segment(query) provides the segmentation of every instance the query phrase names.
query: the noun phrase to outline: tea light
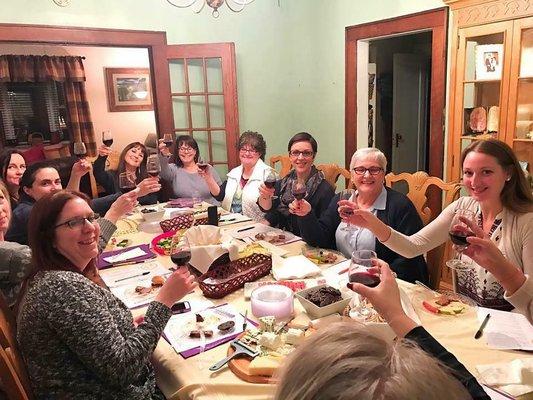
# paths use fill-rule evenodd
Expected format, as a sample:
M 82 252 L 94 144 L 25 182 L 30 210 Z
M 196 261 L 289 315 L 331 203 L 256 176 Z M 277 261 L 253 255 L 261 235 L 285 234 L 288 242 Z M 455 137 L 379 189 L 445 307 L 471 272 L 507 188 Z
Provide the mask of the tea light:
M 292 290 L 285 286 L 279 285 L 267 285 L 256 288 L 251 295 L 251 307 L 253 315 L 257 317 L 269 316 L 273 316 L 277 318 L 284 318 L 293 314 L 294 305 L 293 304 L 293 294 Z

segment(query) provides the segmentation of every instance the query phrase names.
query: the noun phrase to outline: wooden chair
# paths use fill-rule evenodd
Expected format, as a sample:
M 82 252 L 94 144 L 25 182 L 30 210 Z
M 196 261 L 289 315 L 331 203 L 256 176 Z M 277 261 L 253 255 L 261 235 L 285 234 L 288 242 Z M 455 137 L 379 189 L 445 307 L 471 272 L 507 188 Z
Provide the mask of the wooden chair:
M 285 177 L 288 174 L 292 167 L 290 160 L 288 155 L 276 155 L 278 156 L 273 156 L 269 158 L 270 166 L 275 169 L 276 169 L 276 163 L 280 162 L 282 168 L 278 171 L 281 178 Z
M 28 400 L 32 398 L 28 379 L 26 383 L 20 377 L 16 367 L 13 363 L 12 358 L 8 353 L 11 349 L 10 348 L 6 349 L 0 348 L 0 374 L 2 381 L 2 387 L 9 400 Z
M 341 176 L 348 180 L 348 184 L 347 188 L 350 188 L 352 185 L 351 179 L 350 172 L 344 168 L 340 167 L 337 164 L 332 163 L 328 164 L 319 164 L 316 166 L 318 170 L 322 171 L 324 175 L 326 180 L 330 183 L 333 188 L 336 189 L 338 179 Z
M 459 183 L 452 182 L 448 183 L 439 178 L 430 176 L 425 172 L 419 171 L 413 174 L 407 173 L 402 173 L 398 174 L 390 173 L 385 176 L 385 180 L 386 186 L 391 187 L 393 183 L 401 181 L 407 181 L 408 189 L 407 197 L 412 201 L 424 224 L 425 225 L 435 218 L 438 211 L 430 209 L 427 205 L 427 191 L 430 186 L 435 186 L 441 190 L 444 196 L 443 201 L 443 208 L 447 206 L 459 197 L 461 187 Z M 443 271 L 443 266 L 444 260 L 448 258 L 451 253 L 451 244 L 448 242 L 429 252 L 427 257 L 428 263 L 431 287 L 438 289 L 444 272 L 447 279 L 454 280 L 448 270 Z
M 3 295 L 0 292 L 0 344 L 2 348 L 17 346 L 15 334 L 16 330 L 16 323 L 14 315 Z

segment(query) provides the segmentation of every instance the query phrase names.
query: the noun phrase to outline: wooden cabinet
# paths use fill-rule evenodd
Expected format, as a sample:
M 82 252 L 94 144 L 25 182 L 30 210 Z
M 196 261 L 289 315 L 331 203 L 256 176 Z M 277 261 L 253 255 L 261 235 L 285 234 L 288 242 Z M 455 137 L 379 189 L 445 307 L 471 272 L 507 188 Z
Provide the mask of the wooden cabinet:
M 503 0 L 491 1 L 469 0 L 445 0 L 452 12 L 451 63 L 448 130 L 447 173 L 447 180 L 459 180 L 461 170 L 460 159 L 461 151 L 474 140 L 492 137 L 505 141 L 514 149 L 520 161 L 528 163 L 529 173 L 533 171 L 533 0 Z

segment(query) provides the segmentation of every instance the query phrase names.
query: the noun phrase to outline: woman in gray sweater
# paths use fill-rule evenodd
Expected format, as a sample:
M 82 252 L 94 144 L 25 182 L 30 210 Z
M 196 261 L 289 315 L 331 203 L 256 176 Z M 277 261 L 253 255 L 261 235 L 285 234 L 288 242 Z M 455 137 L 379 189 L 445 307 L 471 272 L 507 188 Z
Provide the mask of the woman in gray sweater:
M 17 338 L 26 364 L 36 399 L 163 399 L 163 395 L 156 386 L 150 358 L 171 313 L 170 307 L 195 287 L 194 279 L 184 267 L 170 275 L 147 310 L 143 322 L 135 326 L 129 309 L 105 287 L 101 286 L 95 264 L 98 248 L 99 226 L 85 196 L 77 192 L 63 190 L 39 200 L 34 207 L 30 219 L 32 229 L 29 236 L 33 270 L 24 293 L 18 318 Z

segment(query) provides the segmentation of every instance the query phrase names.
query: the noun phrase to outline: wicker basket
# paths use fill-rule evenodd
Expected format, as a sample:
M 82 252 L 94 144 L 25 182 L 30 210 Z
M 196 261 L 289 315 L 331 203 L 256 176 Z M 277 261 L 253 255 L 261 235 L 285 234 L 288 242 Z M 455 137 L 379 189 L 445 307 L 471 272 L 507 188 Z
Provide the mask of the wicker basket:
M 179 215 L 170 219 L 161 221 L 160 224 L 161 229 L 165 232 L 172 231 L 176 231 L 182 229 L 186 229 L 190 227 L 190 221 L 187 215 Z M 208 217 L 201 218 L 194 219 L 193 226 L 200 225 L 208 225 Z
M 227 259 L 221 258 L 217 259 L 210 268 L 208 272 L 202 275 L 198 280 L 199 286 L 205 297 L 212 298 L 221 298 L 243 287 L 246 282 L 254 281 L 268 274 L 272 267 L 272 259 L 270 255 L 255 253 L 247 257 L 224 263 Z M 205 282 L 208 278 L 219 281 L 215 283 Z

